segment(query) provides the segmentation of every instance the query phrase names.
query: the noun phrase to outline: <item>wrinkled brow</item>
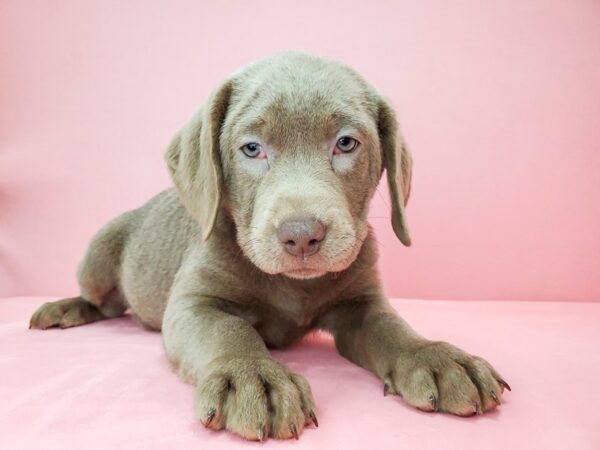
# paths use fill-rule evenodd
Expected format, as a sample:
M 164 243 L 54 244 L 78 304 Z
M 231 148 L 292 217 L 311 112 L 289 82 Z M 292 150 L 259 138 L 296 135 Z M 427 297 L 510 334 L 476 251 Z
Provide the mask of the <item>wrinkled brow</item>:
M 247 112 L 243 120 L 239 121 L 237 125 L 238 130 L 243 134 L 249 134 L 260 135 L 263 129 L 268 123 L 267 119 L 258 113 Z
M 365 114 L 349 114 L 344 111 L 335 111 L 329 114 L 319 117 L 315 117 L 312 125 L 317 129 L 324 131 L 327 136 L 334 137 L 341 128 L 351 128 L 362 134 L 366 134 L 372 129 L 372 125 Z M 245 117 L 237 123 L 236 127 L 241 134 L 257 135 L 258 136 L 263 134 L 265 128 L 279 125 L 287 126 L 290 124 L 279 124 L 269 123 L 269 119 L 257 111 L 246 111 Z M 290 118 L 290 123 L 294 120 Z

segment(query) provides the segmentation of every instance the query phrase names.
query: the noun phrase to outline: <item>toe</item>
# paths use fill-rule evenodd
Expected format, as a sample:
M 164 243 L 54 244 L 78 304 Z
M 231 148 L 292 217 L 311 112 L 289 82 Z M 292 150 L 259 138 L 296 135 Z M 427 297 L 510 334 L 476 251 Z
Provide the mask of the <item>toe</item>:
M 496 381 L 500 387 L 500 391 L 501 393 L 506 389 L 511 392 L 511 388 L 510 386 L 505 380 L 503 376 L 488 362 L 482 358 L 477 358 L 482 361 L 488 369 L 493 377 Z
M 462 364 L 466 370 L 473 383 L 477 387 L 481 401 L 481 407 L 482 411 L 488 411 L 494 409 L 502 403 L 502 387 L 493 375 L 485 361 L 478 358 L 473 358 Z
M 229 383 L 226 377 L 219 374 L 210 376 L 199 384 L 196 393 L 195 409 L 196 415 L 205 427 L 217 430 L 222 429 L 225 425 L 224 407 L 225 401 L 228 391 L 228 387 Z
M 456 363 L 451 363 L 443 370 L 438 373 L 439 405 L 440 410 L 446 412 L 462 416 L 468 416 L 478 414 L 482 411 L 481 401 L 478 390 L 472 381 L 467 372 L 463 367 Z
M 270 425 L 268 403 L 264 385 L 258 377 L 249 376 L 247 377 L 239 377 L 234 380 L 233 385 L 227 398 L 225 409 L 226 411 L 226 427 L 232 431 L 247 439 L 256 440 L 260 440 L 260 434 L 263 429 L 270 434 Z
M 418 368 L 408 373 L 405 377 L 399 377 L 394 380 L 394 388 L 404 399 L 407 403 L 424 411 L 437 411 L 439 403 L 438 399 L 439 395 L 438 390 L 433 372 L 426 368 Z
M 41 306 L 32 316 L 29 328 L 36 329 L 45 329 L 59 325 L 60 322 L 63 315 L 63 311 L 60 305 L 50 302 Z
M 269 396 L 269 401 L 271 409 L 271 434 L 277 438 L 293 438 L 298 439 L 299 435 L 307 422 L 311 420 L 309 416 L 304 414 L 301 405 L 302 404 L 300 392 L 296 386 L 291 380 L 287 379 L 270 383 Z
M 310 386 L 306 379 L 300 375 L 292 373 L 290 377 L 297 389 L 300 395 L 300 406 L 305 417 L 305 425 L 310 425 L 311 423 L 318 427 L 318 421 L 315 412 L 316 409 L 314 400 Z
M 61 328 L 68 328 L 80 325 L 86 323 L 81 310 L 76 308 L 71 308 L 66 311 L 59 320 L 57 324 Z

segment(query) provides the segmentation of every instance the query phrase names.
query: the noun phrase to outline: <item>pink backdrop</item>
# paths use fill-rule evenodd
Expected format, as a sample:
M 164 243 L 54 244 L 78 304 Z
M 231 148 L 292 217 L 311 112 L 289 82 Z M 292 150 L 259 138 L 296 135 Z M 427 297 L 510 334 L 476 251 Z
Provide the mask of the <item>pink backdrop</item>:
M 600 4 L 597 0 L 417 1 L 346 2 L 305 0 L 296 8 L 282 1 L 173 2 L 147 1 L 37 1 L 3 0 L 0 11 L 0 295 L 66 295 L 76 292 L 74 270 L 91 235 L 115 214 L 137 206 L 170 184 L 161 156 L 170 137 L 222 78 L 243 64 L 283 49 L 301 49 L 342 60 L 355 67 L 393 100 L 415 159 L 413 193 L 408 211 L 414 245 L 406 250 L 392 235 L 385 192 L 375 198 L 371 216 L 381 244 L 381 267 L 389 296 L 457 299 L 600 300 Z

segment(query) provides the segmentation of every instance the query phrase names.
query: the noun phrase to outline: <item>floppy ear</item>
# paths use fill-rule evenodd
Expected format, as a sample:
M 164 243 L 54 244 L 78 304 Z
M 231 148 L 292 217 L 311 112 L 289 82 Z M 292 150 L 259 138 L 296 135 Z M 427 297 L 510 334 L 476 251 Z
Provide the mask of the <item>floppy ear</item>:
M 211 94 L 209 100 L 181 130 L 172 140 L 165 154 L 165 160 L 181 200 L 189 212 L 200 224 L 204 241 L 208 239 L 214 226 L 220 206 L 222 191 L 222 172 L 219 143 L 221 127 L 225 118 L 232 89 L 231 82 L 228 81 Z
M 387 174 L 387 179 L 391 202 L 392 224 L 395 234 L 406 247 L 412 245 L 406 220 L 405 207 L 409 197 L 412 173 L 412 158 L 398 131 L 397 123 L 394 111 L 384 100 L 380 99 L 378 113 L 378 129 L 383 155 L 383 164 Z

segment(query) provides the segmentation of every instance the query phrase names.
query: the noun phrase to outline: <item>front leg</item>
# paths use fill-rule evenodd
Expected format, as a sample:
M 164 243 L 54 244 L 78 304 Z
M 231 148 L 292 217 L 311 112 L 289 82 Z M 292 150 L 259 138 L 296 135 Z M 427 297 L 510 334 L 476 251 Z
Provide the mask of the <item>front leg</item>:
M 467 416 L 491 410 L 501 403 L 503 388 L 511 389 L 508 385 L 490 364 L 482 358 L 471 355 L 447 343 L 426 340 L 411 329 L 407 323 L 397 315 L 384 297 L 377 296 L 361 298 L 342 303 L 329 312 L 324 318 L 322 326 L 334 334 L 336 346 L 342 355 L 379 376 L 384 381 L 384 394 L 397 393 L 409 404 L 425 411 L 442 411 L 462 416 Z
M 182 377 L 197 384 L 195 408 L 198 417 L 206 427 L 218 430 L 225 428 L 247 439 L 263 441 L 267 436 L 282 438 L 298 437 L 304 426 L 317 421 L 314 412 L 314 403 L 309 385 L 303 377 L 290 371 L 285 365 L 272 358 L 259 334 L 246 320 L 226 312 L 225 301 L 201 296 L 179 295 L 175 292 L 168 305 L 163 322 L 163 331 L 165 348 L 170 359 L 178 369 Z

